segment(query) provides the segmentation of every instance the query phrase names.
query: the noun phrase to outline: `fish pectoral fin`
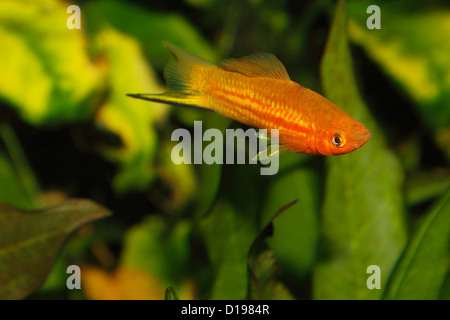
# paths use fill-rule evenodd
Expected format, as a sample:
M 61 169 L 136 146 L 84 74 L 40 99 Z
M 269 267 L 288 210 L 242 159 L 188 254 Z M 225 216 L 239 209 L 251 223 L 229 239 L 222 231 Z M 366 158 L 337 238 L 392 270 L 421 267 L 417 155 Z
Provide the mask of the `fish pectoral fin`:
M 252 158 L 252 161 L 264 160 L 268 160 L 271 157 L 276 157 L 280 155 L 283 151 L 287 150 L 283 145 L 275 144 L 271 144 L 265 149 L 259 152 L 256 156 Z
M 255 77 L 262 77 L 281 80 L 290 81 L 290 78 L 284 66 L 273 54 L 265 53 L 259 53 L 237 59 L 227 59 L 220 62 L 219 66 L 227 70 L 244 74 L 245 75 Z

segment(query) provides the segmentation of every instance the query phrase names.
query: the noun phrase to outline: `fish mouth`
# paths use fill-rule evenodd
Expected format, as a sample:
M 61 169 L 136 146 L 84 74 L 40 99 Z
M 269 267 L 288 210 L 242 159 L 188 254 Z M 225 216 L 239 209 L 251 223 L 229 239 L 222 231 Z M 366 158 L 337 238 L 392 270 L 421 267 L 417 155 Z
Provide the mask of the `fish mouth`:
M 356 147 L 358 148 L 362 146 L 369 140 L 371 136 L 371 132 L 369 130 L 365 129 L 363 131 L 356 135 L 355 141 L 356 143 Z

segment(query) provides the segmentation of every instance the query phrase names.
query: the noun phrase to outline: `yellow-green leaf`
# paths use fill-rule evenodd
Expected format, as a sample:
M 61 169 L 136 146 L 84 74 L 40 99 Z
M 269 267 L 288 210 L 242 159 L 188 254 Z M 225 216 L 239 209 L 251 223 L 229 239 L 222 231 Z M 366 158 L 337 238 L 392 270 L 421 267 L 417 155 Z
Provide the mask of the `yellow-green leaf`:
M 69 16 L 66 12 L 68 4 L 62 1 L 52 0 L 21 1 L 13 0 L 2 0 L 0 6 L 0 99 L 8 102 L 19 114 L 26 121 L 33 124 L 40 124 L 44 123 L 57 124 L 84 118 L 93 114 L 93 109 L 87 102 L 97 88 L 102 75 L 99 69 L 91 61 L 87 52 L 84 30 L 68 29 L 66 21 Z
M 424 9 L 407 1 L 399 2 L 386 1 L 379 4 L 381 11 L 381 29 L 369 30 L 366 26 L 366 19 L 370 16 L 364 12 L 372 2 L 368 1 L 351 1 L 349 5 L 349 12 L 352 18 L 349 20 L 348 27 L 350 39 L 356 44 L 362 47 L 368 56 L 379 65 L 382 69 L 414 103 L 423 121 L 434 134 L 437 143 L 450 155 L 450 145 L 448 135 L 450 128 L 450 110 L 448 106 L 450 98 L 450 9 L 436 9 L 428 8 Z
M 106 102 L 98 111 L 96 120 L 99 125 L 114 133 L 120 137 L 123 146 L 103 146 L 102 151 L 107 158 L 118 163 L 119 171 L 113 182 L 113 187 L 119 192 L 124 192 L 132 190 L 146 190 L 155 176 L 155 170 L 153 162 L 158 141 L 155 129 L 155 123 L 164 120 L 168 110 L 167 105 L 137 100 L 126 96 L 129 92 L 161 92 L 165 90 L 158 83 L 156 76 L 142 54 L 140 46 L 133 38 L 111 29 L 105 29 L 98 36 L 99 45 L 106 56 L 108 66 L 109 94 Z

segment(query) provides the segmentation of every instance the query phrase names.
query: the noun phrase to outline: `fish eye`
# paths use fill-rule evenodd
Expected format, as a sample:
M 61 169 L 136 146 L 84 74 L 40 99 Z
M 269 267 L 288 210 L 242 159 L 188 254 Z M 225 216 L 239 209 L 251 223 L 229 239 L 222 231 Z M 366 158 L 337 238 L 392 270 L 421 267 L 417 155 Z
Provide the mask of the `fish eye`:
M 332 144 L 333 142 L 334 146 L 338 147 L 342 147 L 343 146 L 343 142 L 344 142 L 340 135 L 338 134 L 334 135 L 334 136 L 332 140 Z

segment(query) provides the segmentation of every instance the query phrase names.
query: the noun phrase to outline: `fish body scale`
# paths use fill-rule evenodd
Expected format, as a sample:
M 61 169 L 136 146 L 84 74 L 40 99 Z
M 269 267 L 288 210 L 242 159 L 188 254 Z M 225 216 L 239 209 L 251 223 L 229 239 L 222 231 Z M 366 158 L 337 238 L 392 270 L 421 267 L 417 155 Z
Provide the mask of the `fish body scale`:
M 305 136 L 310 128 L 309 121 L 310 121 L 301 109 L 302 105 L 301 100 L 301 92 L 303 88 L 294 82 L 265 78 L 246 77 L 238 73 L 232 72 L 225 72 L 218 69 L 213 71 L 208 76 L 211 81 L 205 81 L 204 93 L 210 97 L 211 108 L 224 116 L 236 119 L 251 126 L 269 129 L 277 129 L 301 136 Z

